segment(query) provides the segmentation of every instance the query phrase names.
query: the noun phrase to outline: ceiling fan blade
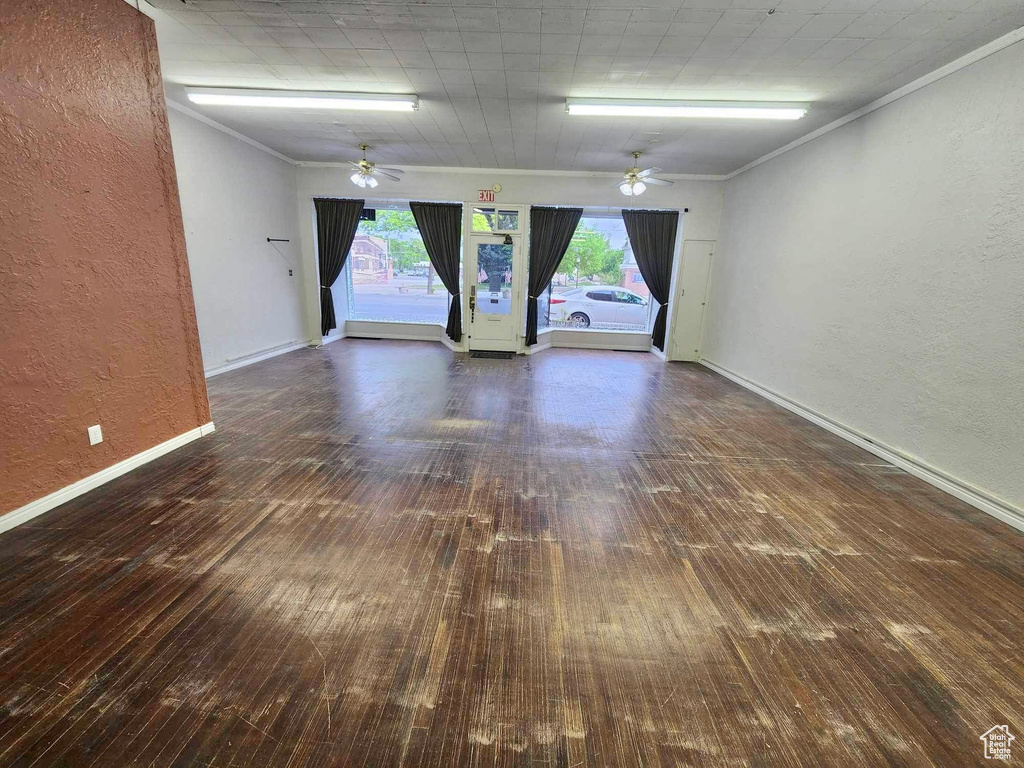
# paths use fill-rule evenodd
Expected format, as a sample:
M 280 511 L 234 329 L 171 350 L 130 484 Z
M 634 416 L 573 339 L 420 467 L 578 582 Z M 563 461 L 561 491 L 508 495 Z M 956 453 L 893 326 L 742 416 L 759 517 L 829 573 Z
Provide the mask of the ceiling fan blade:
M 643 180 L 645 184 L 657 186 L 672 186 L 674 182 L 655 178 L 651 177 L 648 177 Z
M 356 169 L 358 169 L 361 167 L 358 162 L 348 161 L 350 166 Z
M 382 167 L 378 167 L 378 171 L 385 171 L 394 174 L 400 175 L 405 174 L 403 170 L 395 168 Z
M 400 181 L 401 179 L 400 177 L 384 171 L 383 169 L 377 168 L 375 174 L 375 175 L 379 175 L 394 181 Z
M 639 172 L 638 177 L 645 178 L 651 174 L 661 171 L 662 169 L 658 167 L 652 167 Z

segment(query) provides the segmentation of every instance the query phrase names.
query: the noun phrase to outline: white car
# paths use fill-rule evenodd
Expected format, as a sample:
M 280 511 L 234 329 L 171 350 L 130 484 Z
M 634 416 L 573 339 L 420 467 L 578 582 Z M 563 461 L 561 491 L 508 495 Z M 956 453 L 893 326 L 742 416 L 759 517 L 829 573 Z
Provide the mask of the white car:
M 634 326 L 646 328 L 648 323 L 649 308 L 647 299 L 632 291 L 621 287 L 604 285 L 576 288 L 563 293 L 553 294 L 550 300 L 550 314 L 551 318 L 575 327 L 585 328 L 607 326 Z

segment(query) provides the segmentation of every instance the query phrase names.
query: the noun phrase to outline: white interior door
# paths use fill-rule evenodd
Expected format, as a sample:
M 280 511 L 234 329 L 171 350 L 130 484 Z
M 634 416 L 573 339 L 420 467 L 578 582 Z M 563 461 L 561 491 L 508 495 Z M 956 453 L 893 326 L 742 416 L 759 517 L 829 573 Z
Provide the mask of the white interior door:
M 707 287 L 715 241 L 686 240 L 683 244 L 681 270 L 678 277 L 679 294 L 676 298 L 676 309 L 670 358 L 674 360 L 693 361 L 698 359 L 701 335 L 705 308 Z
M 489 233 L 473 233 L 470 238 L 465 275 L 466 288 L 469 296 L 469 349 L 477 350 L 516 351 L 518 343 L 517 326 L 522 315 L 518 308 L 522 293 L 519 284 L 523 279 L 519 268 L 521 240 L 520 235 Z

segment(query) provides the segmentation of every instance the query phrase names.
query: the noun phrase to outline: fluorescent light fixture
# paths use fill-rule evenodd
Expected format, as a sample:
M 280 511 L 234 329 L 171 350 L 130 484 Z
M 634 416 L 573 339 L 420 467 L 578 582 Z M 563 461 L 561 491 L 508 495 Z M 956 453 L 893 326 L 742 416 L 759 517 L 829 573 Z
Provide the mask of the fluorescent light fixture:
M 573 98 L 566 100 L 566 112 L 571 115 L 639 117 L 673 117 L 725 119 L 750 119 L 797 120 L 807 113 L 807 104 L 768 102 L 681 101 L 643 100 L 618 100 Z
M 188 99 L 195 104 L 207 105 L 318 110 L 363 110 L 408 112 L 418 110 L 418 96 L 414 95 L 271 90 L 210 88 L 186 88 Z

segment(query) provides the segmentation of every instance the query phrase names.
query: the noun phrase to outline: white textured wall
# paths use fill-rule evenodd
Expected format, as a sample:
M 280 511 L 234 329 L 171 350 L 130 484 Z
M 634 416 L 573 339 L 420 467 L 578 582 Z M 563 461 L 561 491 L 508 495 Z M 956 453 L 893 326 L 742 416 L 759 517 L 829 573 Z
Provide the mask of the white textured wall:
M 350 171 L 339 167 L 299 166 L 298 195 L 299 219 L 303 243 L 303 257 L 307 264 L 307 301 L 308 325 L 311 336 L 319 333 L 319 297 L 316 279 L 313 231 L 312 198 L 317 197 L 366 197 L 372 199 L 386 199 L 461 202 L 474 204 L 479 189 L 490 189 L 496 182 L 502 186 L 495 205 L 567 205 L 622 208 L 632 203 L 634 207 L 691 209 L 681 219 L 682 237 L 687 240 L 716 240 L 722 209 L 724 182 L 687 179 L 677 179 L 671 188 L 655 188 L 640 198 L 626 198 L 612 185 L 617 175 L 555 172 L 535 172 L 500 170 L 460 170 L 408 169 L 400 183 L 382 181 L 378 188 L 368 192 L 355 187 L 349 179 Z M 338 317 L 344 317 L 347 310 L 347 297 L 340 278 L 333 290 Z
M 296 205 L 296 167 L 175 110 L 168 111 L 204 365 L 208 372 L 235 360 L 294 342 L 304 342 L 310 338 L 306 331 Z M 268 244 L 267 237 L 289 239 L 291 243 Z
M 704 357 L 1019 508 L 1024 507 L 1024 43 L 1017 43 L 929 86 L 728 181 L 720 239 L 712 272 Z

